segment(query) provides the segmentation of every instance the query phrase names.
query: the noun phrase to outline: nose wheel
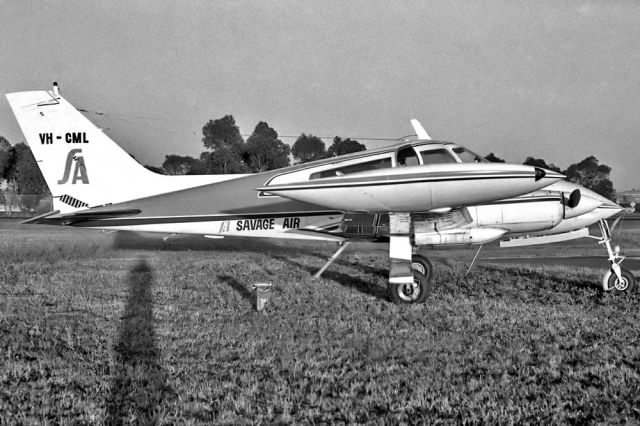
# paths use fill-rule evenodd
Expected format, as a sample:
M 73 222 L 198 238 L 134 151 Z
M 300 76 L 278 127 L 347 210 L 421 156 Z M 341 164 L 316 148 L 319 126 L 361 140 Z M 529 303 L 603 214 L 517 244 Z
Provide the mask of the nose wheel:
M 618 276 L 612 268 L 604 275 L 602 286 L 604 291 L 619 292 L 630 292 L 634 290 L 636 285 L 635 278 L 633 274 L 628 270 L 620 268 L 620 276 Z
M 602 237 L 598 238 L 598 242 L 606 248 L 608 255 L 608 259 L 610 263 L 610 268 L 605 274 L 602 281 L 602 287 L 604 291 L 619 292 L 630 292 L 635 289 L 636 281 L 634 276 L 629 270 L 621 268 L 621 264 L 625 257 L 620 254 L 620 247 L 611 248 L 611 232 L 608 224 L 605 219 L 601 219 L 599 224 Z

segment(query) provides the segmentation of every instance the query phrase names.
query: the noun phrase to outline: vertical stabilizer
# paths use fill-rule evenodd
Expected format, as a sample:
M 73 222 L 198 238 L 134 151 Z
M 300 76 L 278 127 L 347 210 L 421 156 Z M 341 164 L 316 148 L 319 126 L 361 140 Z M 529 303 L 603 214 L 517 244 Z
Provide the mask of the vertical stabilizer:
M 427 132 L 421 124 L 417 119 L 411 119 L 411 123 L 417 136 L 420 140 L 431 140 L 431 138 Z
M 153 173 L 142 166 L 60 95 L 58 87 L 55 83 L 52 90 L 11 93 L 6 96 L 21 129 L 54 198 L 54 209 L 65 212 L 108 204 L 117 203 L 229 179 L 238 176 L 222 175 L 171 177 Z

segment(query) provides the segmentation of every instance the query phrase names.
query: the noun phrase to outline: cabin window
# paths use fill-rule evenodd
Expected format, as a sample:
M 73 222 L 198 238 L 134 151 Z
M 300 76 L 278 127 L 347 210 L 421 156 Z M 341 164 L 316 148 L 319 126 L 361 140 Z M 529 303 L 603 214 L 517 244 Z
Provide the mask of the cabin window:
M 431 164 L 455 163 L 457 162 L 452 154 L 446 149 L 433 149 L 421 151 L 422 160 L 424 165 Z
M 418 156 L 415 150 L 411 147 L 407 147 L 398 151 L 397 158 L 397 166 L 415 166 L 420 164 L 419 161 Z
M 481 156 L 465 148 L 458 147 L 453 148 L 453 152 L 458 155 L 458 156 L 463 163 L 470 163 L 485 162 L 489 162 Z
M 378 217 L 378 221 L 377 226 L 380 227 L 388 227 L 390 226 L 389 215 L 388 213 L 380 213 Z
M 387 157 L 370 161 L 349 165 L 327 170 L 325 170 L 311 174 L 310 179 L 315 179 L 332 177 L 361 172 L 392 167 L 391 166 L 391 157 Z

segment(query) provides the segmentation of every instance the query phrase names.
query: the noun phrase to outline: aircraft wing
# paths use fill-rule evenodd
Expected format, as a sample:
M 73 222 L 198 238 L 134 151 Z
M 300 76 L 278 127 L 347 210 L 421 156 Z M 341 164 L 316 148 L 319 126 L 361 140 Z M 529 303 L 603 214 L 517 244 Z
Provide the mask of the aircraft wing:
M 322 178 L 294 181 L 275 178 L 264 186 L 255 189 L 262 192 L 346 212 L 423 212 L 441 208 L 449 208 L 472 205 L 519 196 L 545 187 L 563 178 L 563 175 L 534 167 L 496 163 L 456 163 L 427 166 L 396 167 Z

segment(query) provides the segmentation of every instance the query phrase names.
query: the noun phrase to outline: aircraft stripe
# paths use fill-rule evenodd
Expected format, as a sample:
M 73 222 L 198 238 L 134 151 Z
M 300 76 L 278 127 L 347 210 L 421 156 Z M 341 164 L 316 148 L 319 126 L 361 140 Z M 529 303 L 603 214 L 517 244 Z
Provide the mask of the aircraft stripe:
M 270 192 L 276 193 L 280 191 L 295 190 L 320 189 L 342 187 L 346 188 L 366 186 L 374 186 L 393 185 L 407 183 L 440 182 L 470 180 L 516 179 L 529 178 L 534 178 L 534 174 L 530 173 L 526 174 L 499 173 L 501 174 L 480 175 L 461 175 L 446 177 L 431 177 L 422 175 L 418 178 L 407 177 L 407 175 L 393 176 L 386 175 L 379 177 L 379 180 L 371 180 L 371 177 L 356 178 L 350 179 L 342 179 L 332 182 L 327 182 L 319 180 L 303 184 L 298 184 L 288 185 L 286 184 L 254 188 L 259 191 Z
M 621 208 L 620 206 L 616 206 L 608 204 L 603 204 L 598 207 L 600 209 L 607 209 L 620 210 Z
M 137 217 L 98 219 L 77 218 L 80 219 L 73 222 L 73 225 L 90 226 L 123 226 L 138 225 L 161 224 L 186 223 L 195 222 L 222 221 L 253 219 L 259 218 L 263 219 L 293 217 L 291 216 L 302 217 L 324 216 L 337 215 L 342 215 L 344 212 L 334 211 L 321 211 L 319 212 L 292 212 L 262 213 L 231 215 L 210 215 L 176 216 Z
M 489 205 L 510 204 L 524 203 L 541 202 L 546 202 L 550 201 L 557 202 L 561 202 L 561 197 L 552 197 L 546 196 L 544 197 L 528 197 L 508 199 L 489 202 L 485 203 L 477 204 L 478 205 Z
M 66 204 L 70 205 L 75 208 L 82 207 L 88 207 L 88 204 L 85 203 L 77 199 L 66 194 L 63 195 L 59 197 L 60 201 Z

